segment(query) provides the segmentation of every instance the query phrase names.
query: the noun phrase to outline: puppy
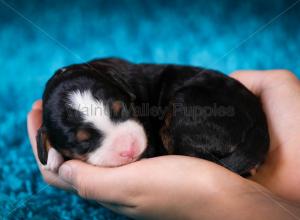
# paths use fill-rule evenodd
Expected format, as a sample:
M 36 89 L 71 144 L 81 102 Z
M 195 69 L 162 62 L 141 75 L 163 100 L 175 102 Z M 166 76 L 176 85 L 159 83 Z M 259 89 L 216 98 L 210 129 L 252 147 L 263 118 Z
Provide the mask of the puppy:
M 43 96 L 43 123 L 37 135 L 38 153 L 41 162 L 50 170 L 56 170 L 65 159 L 75 158 L 83 160 L 95 165 L 112 167 L 127 164 L 142 158 L 170 154 L 193 156 L 213 161 L 243 176 L 262 162 L 268 149 L 269 139 L 266 121 L 259 99 L 237 81 L 216 71 L 188 66 L 144 64 L 135 64 L 116 58 L 92 60 L 87 63 L 68 66 L 57 71 L 47 84 Z M 140 112 L 144 108 L 149 111 Z

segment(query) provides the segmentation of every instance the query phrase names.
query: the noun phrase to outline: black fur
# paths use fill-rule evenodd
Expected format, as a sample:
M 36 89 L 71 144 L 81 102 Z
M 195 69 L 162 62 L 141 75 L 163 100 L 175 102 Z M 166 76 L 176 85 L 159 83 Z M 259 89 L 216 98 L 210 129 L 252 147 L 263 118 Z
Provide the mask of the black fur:
M 82 123 L 80 116 L 66 105 L 66 93 L 76 89 L 90 89 L 95 97 L 109 102 L 113 100 L 121 100 L 125 105 L 125 113 L 111 117 L 115 120 L 125 121 L 129 118 L 134 118 L 142 123 L 146 131 L 149 145 L 143 157 L 151 157 L 168 153 L 192 156 L 207 159 L 222 165 L 239 174 L 244 174 L 263 161 L 268 150 L 269 138 L 266 119 L 259 99 L 239 82 L 219 72 L 190 66 L 145 64 L 133 64 L 124 60 L 113 58 L 91 60 L 89 63 L 73 65 L 59 69 L 48 82 L 43 97 L 43 128 L 51 145 L 66 157 L 74 157 L 92 151 L 99 141 L 104 138 L 101 133 Z M 89 141 L 78 143 L 74 137 L 75 131 L 82 127 L 92 132 L 93 136 Z M 136 110 L 143 105 L 160 110 L 158 115 L 149 113 L 144 115 L 138 114 Z M 210 115 L 206 109 L 214 111 Z M 195 113 L 194 110 L 200 111 L 201 114 Z M 192 112 L 184 111 L 185 107 Z
M 192 156 L 206 159 L 217 163 L 239 174 L 247 174 L 250 170 L 263 161 L 268 150 L 269 144 L 269 140 L 268 129 L 265 116 L 263 112 L 259 98 L 254 95 L 239 82 L 216 71 L 206 70 L 190 67 L 179 68 L 175 67 L 171 71 L 179 74 L 184 72 L 188 74 L 194 73 L 194 76 L 185 81 L 181 86 L 174 88 L 174 93 L 167 99 L 171 116 L 167 119 L 162 127 L 162 134 L 170 139 L 165 144 L 169 151 L 173 154 Z

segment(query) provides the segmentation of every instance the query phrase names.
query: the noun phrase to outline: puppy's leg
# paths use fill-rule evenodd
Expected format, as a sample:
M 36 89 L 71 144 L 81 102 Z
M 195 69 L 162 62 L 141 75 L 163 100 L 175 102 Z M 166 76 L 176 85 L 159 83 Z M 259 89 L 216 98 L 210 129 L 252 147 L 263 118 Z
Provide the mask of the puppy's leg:
M 48 153 L 48 157 L 46 166 L 44 167 L 45 169 L 53 172 L 57 172 L 59 167 L 64 161 L 63 156 L 57 151 L 56 151 L 53 147 L 49 149 Z

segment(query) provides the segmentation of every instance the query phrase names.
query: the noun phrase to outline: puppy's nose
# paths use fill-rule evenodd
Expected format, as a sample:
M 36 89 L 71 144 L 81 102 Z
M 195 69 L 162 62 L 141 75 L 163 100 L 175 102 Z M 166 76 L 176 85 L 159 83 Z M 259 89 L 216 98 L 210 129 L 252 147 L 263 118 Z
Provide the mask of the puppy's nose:
M 136 141 L 132 141 L 128 147 L 126 148 L 127 149 L 119 153 L 121 154 L 118 154 L 122 157 L 129 158 L 134 158 L 136 155 L 138 150 L 136 145 Z

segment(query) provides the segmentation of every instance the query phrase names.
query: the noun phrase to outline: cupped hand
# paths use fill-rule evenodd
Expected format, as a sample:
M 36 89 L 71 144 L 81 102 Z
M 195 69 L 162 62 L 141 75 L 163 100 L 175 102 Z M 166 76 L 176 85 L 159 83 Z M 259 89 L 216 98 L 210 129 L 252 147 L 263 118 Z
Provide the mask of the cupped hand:
M 253 92 L 260 97 L 267 119 L 271 141 L 270 148 L 266 161 L 258 170 L 257 174 L 251 178 L 256 181 L 281 197 L 298 202 L 300 202 L 300 115 L 300 82 L 293 73 L 285 70 L 273 70 L 269 71 L 239 71 L 230 75 L 241 82 Z
M 95 200 L 113 210 L 131 217 L 147 219 L 222 219 L 226 218 L 234 219 L 260 219 L 269 217 L 273 219 L 296 219 L 300 212 L 296 206 L 285 202 L 273 194 L 274 193 L 286 199 L 300 202 L 300 196 L 299 191 L 296 187 L 300 178 L 299 172 L 296 168 L 299 163 L 296 156 L 300 156 L 299 146 L 297 149 L 297 134 L 300 130 L 300 119 L 298 113 L 300 109 L 300 87 L 299 82 L 292 73 L 284 71 L 240 71 L 231 75 L 240 81 L 252 91 L 261 97 L 268 121 L 271 135 L 271 149 L 265 164 L 260 168 L 255 176 L 250 180 L 245 179 L 211 162 L 195 158 L 180 156 L 165 156 L 143 160 L 117 168 L 106 168 L 96 167 L 77 160 L 71 160 L 64 163 L 57 174 L 45 170 L 37 158 L 35 137 L 37 130 L 41 124 L 41 101 L 36 102 L 28 116 L 28 131 L 32 147 L 42 174 L 47 183 L 64 189 L 76 191 L 82 197 Z

